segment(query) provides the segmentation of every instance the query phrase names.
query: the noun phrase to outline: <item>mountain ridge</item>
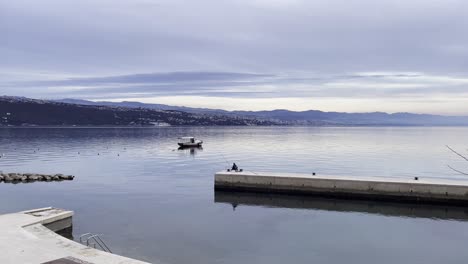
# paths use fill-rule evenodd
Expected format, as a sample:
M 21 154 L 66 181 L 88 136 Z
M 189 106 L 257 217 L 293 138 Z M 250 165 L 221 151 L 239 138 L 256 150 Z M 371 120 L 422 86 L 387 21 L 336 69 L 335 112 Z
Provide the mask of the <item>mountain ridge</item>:
M 325 112 L 317 110 L 299 111 L 293 111 L 282 109 L 267 111 L 229 111 L 217 109 L 195 108 L 125 101 L 121 102 L 95 102 L 86 100 L 74 99 L 48 100 L 32 99 L 24 97 L 0 96 L 0 126 L 28 126 L 41 125 L 46 126 L 50 125 L 67 126 L 100 126 L 104 125 L 117 126 L 149 126 L 160 125 L 193 126 L 226 126 L 234 125 L 245 126 L 335 126 L 468 126 L 468 116 L 446 116 L 423 114 L 416 114 L 404 112 L 391 114 L 383 112 L 359 113 Z
M 46 100 L 33 99 L 22 97 L 2 96 L 0 99 L 0 126 L 234 126 L 252 126 L 261 125 L 265 126 L 278 125 L 278 123 L 252 118 L 240 118 L 231 116 L 198 114 L 172 110 L 162 110 L 143 108 L 134 108 L 114 106 L 75 104 Z
M 250 117 L 263 119 L 297 125 L 341 125 L 348 126 L 359 125 L 366 126 L 379 125 L 383 126 L 387 125 L 404 126 L 468 126 L 468 116 L 448 116 L 442 115 L 420 114 L 405 112 L 390 113 L 382 112 L 369 112 L 359 113 L 337 112 L 328 112 L 317 110 L 294 111 L 283 109 L 255 111 L 230 111 L 218 109 L 198 108 L 164 105 L 166 104 L 149 104 L 138 102 L 125 101 L 121 102 L 108 102 L 104 101 L 96 102 L 84 100 L 70 99 L 62 99 L 61 102 L 77 102 L 85 104 L 100 105 L 107 105 L 133 107 L 140 107 L 154 109 L 186 111 L 184 112 L 203 114 L 218 114 L 231 116 Z

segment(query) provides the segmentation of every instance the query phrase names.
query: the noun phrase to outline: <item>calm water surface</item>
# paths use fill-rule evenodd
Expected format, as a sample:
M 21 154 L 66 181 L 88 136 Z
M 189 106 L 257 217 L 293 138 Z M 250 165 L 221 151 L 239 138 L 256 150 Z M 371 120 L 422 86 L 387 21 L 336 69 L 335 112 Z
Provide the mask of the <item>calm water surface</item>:
M 74 236 L 88 232 L 103 233 L 106 241 L 115 253 L 148 261 L 162 261 L 168 263 L 378 263 L 465 263 L 468 258 L 468 210 L 456 208 L 440 208 L 385 205 L 300 198 L 213 193 L 213 174 L 227 167 L 227 162 L 236 161 L 244 170 L 298 172 L 349 175 L 462 178 L 448 170 L 447 164 L 460 168 L 468 167 L 444 147 L 448 144 L 466 153 L 468 143 L 468 128 L 240 128 L 32 128 L 0 129 L 0 152 L 6 155 L 0 159 L 0 171 L 9 172 L 61 173 L 77 175 L 73 182 L 60 182 L 21 184 L 0 184 L 0 213 L 52 206 L 74 210 Z M 196 136 L 206 141 L 203 150 L 176 150 L 177 136 Z

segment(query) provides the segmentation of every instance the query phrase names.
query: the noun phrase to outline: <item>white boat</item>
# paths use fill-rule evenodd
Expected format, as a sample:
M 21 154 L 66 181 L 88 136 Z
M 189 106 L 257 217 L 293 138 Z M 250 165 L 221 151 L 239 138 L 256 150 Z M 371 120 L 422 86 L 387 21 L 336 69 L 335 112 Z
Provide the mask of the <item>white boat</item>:
M 201 146 L 203 143 L 203 141 L 199 140 L 194 137 L 180 137 L 179 140 L 178 145 L 181 147 L 201 147 Z

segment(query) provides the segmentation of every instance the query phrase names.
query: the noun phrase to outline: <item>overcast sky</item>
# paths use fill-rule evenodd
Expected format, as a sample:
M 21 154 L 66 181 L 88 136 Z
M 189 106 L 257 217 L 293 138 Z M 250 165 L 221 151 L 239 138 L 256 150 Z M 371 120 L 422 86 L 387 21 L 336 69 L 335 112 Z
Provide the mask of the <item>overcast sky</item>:
M 210 108 L 253 110 L 284 108 L 294 110 L 316 109 L 330 111 L 365 112 L 371 111 L 408 112 L 468 115 L 468 0 L 352 0 L 197 0 L 0 0 L 0 94 L 41 98 L 74 98 L 117 101 L 126 100 Z

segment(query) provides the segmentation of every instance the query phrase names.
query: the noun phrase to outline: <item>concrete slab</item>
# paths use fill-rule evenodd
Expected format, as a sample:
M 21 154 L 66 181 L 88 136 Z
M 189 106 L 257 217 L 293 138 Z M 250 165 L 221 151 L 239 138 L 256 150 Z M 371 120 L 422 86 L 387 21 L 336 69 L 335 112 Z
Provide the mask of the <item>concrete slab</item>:
M 318 195 L 328 197 L 334 197 L 360 199 L 387 200 L 401 202 L 415 202 L 439 204 L 449 204 L 468 205 L 468 180 L 460 180 L 425 178 L 404 178 L 357 176 L 344 176 L 301 174 L 260 172 L 233 172 L 223 171 L 215 174 L 215 189 L 229 191 L 243 191 L 271 193 L 280 193 L 310 195 Z
M 33 210 L 10 214 L 0 215 L 0 247 L 3 251 L 0 255 L 0 263 L 10 263 L 15 264 L 19 263 L 26 264 L 53 263 L 68 263 L 117 264 L 144 264 L 144 262 L 112 254 L 82 245 L 74 241 L 64 238 L 43 225 L 51 224 L 61 221 L 63 227 L 63 220 L 71 218 L 74 212 L 70 211 L 49 207 Z

